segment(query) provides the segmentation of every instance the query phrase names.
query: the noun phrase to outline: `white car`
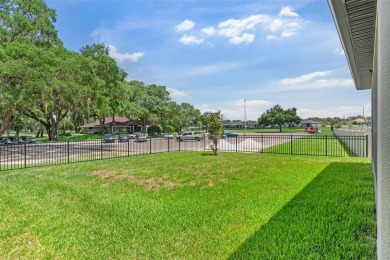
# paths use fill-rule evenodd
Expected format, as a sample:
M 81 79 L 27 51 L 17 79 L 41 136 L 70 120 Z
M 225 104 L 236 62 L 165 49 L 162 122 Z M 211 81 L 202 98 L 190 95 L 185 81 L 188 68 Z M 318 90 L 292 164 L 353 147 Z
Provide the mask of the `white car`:
M 171 134 L 164 134 L 164 138 L 167 139 L 174 139 L 174 136 Z
M 147 142 L 147 135 L 141 134 L 137 134 L 135 138 L 135 142 Z
M 182 141 L 189 140 L 199 141 L 204 138 L 204 135 L 200 133 L 194 132 L 187 132 L 189 133 L 184 133 L 176 137 L 176 140 L 180 142 Z

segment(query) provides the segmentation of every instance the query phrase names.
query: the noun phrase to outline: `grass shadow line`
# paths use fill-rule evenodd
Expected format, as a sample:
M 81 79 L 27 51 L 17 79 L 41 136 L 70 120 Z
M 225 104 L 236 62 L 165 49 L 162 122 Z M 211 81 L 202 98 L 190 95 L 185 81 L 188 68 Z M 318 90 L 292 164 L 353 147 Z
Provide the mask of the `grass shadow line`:
M 331 163 L 299 193 L 279 211 L 264 225 L 244 242 L 240 246 L 237 250 L 230 255 L 229 259 L 376 259 L 376 232 L 374 210 L 374 196 L 373 179 L 370 173 L 370 163 Z

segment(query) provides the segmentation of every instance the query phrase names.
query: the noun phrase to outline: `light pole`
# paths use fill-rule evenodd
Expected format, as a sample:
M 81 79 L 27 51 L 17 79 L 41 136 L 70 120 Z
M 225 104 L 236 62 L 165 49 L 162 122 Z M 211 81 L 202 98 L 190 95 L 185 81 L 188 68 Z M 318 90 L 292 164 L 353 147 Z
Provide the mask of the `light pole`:
M 244 135 L 246 135 L 246 126 L 247 128 L 246 123 L 246 101 L 247 100 L 243 99 L 244 103 Z

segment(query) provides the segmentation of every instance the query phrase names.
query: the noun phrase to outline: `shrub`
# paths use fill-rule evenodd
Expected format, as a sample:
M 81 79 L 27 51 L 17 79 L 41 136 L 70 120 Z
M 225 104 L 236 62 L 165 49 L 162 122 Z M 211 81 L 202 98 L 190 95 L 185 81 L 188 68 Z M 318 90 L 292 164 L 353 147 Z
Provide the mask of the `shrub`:
M 64 132 L 64 131 L 59 134 L 59 136 L 68 136 L 66 137 L 72 136 L 71 130 L 70 132 L 69 130 L 67 131 Z
M 147 130 L 148 134 L 154 136 L 154 135 L 158 135 L 162 133 L 162 131 L 161 127 L 157 125 L 152 125 L 154 126 L 150 126 Z

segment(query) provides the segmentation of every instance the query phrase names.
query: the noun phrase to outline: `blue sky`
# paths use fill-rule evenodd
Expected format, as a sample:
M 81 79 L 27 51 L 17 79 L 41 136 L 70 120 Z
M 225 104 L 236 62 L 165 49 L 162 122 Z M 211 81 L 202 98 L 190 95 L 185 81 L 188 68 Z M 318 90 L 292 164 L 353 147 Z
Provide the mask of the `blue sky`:
M 202 111 L 222 111 L 226 119 L 244 119 L 244 98 L 248 120 L 256 120 L 267 109 L 276 104 L 280 105 L 284 108 L 297 107 L 299 116 L 303 118 L 314 116 L 348 117 L 362 114 L 365 106 L 365 116 L 370 115 L 370 92 L 355 90 L 346 59 L 326 0 L 268 1 L 228 0 L 73 0 L 48 0 L 48 5 L 57 11 L 56 27 L 64 44 L 68 49 L 77 51 L 87 44 L 98 42 L 110 46 L 111 55 L 128 74 L 128 79 L 165 86 L 171 94 L 171 99 L 179 103 L 189 102 Z

